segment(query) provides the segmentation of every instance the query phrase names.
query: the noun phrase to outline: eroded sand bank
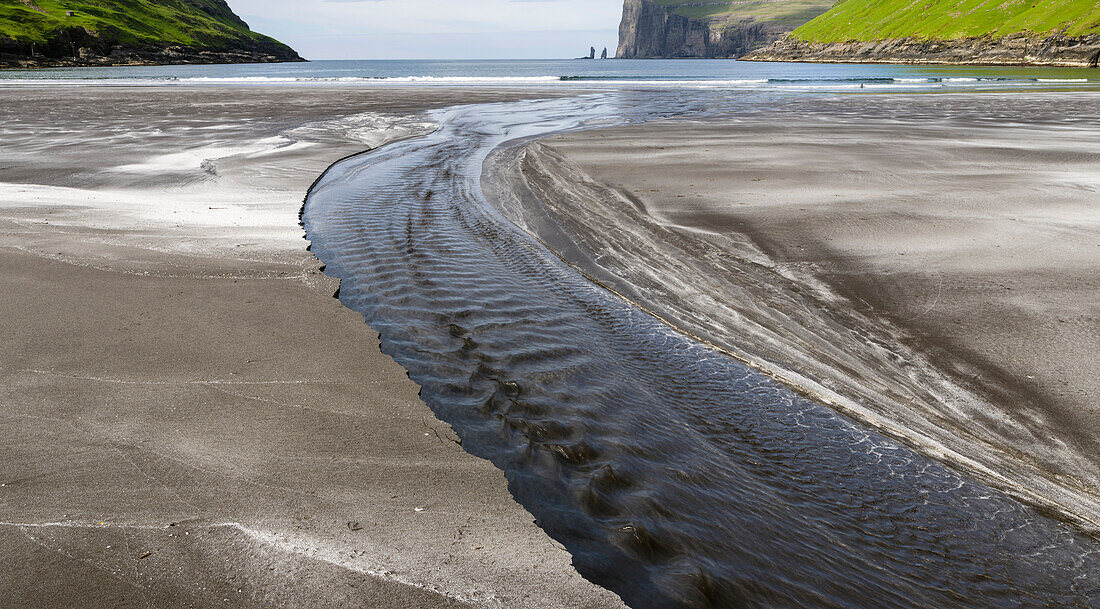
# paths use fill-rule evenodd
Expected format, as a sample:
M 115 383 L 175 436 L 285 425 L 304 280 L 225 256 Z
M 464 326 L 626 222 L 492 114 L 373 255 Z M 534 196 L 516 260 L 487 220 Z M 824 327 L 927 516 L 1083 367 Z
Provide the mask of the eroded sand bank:
M 1100 385 L 1100 191 L 1096 93 L 1048 93 L 1001 95 L 846 96 L 779 103 L 773 108 L 700 121 L 674 120 L 542 139 L 511 159 L 497 159 L 507 185 L 489 188 L 511 216 L 583 269 L 681 327 L 721 345 L 902 438 L 980 473 L 982 478 L 1023 497 L 1068 513 L 1093 531 L 1100 523 Z
M 505 91 L 216 88 L 0 89 L 0 310 L 5 330 L 0 336 L 0 582 L 7 603 L 23 607 L 152 606 L 299 607 L 614 607 L 620 600 L 576 575 L 567 553 L 547 537 L 509 496 L 502 473 L 462 451 L 449 427 L 434 418 L 401 368 L 379 352 L 376 334 L 330 296 L 337 286 L 319 272 L 297 225 L 298 208 L 310 182 L 337 158 L 429 127 L 417 114 L 431 107 L 537 95 Z

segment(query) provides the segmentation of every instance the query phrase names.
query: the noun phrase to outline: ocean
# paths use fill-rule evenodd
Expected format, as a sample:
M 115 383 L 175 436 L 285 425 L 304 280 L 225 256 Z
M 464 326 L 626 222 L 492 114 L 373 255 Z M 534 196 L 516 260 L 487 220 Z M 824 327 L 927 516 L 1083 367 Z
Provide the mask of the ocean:
M 1100 76 L 1090 69 L 1015 67 L 921 67 L 915 66 L 759 63 L 722 60 L 531 60 L 435 61 L 366 60 L 362 61 L 317 61 L 306 63 L 218 65 L 152 66 L 0 71 L 0 83 L 7 85 L 45 84 L 138 86 L 145 85 L 291 84 L 325 86 L 374 86 L 397 85 L 441 86 L 538 86 L 571 87 L 760 89 L 794 91 L 865 89 L 904 91 L 933 90 L 980 90 L 1009 88 L 1070 87 L 1100 87 Z

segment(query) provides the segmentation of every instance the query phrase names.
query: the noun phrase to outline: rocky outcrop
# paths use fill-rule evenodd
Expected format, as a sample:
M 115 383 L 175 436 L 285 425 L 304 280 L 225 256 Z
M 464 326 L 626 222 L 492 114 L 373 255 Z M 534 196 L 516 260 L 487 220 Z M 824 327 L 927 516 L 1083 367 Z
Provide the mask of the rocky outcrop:
M 735 58 L 769 44 L 790 32 L 790 28 L 783 28 L 750 19 L 728 21 L 692 19 L 676 13 L 673 8 L 658 4 L 652 0 L 625 0 L 623 14 L 619 32 L 619 44 L 616 57 L 629 59 L 642 58 Z
M 986 65 L 1036 65 L 1078 67 L 1096 67 L 1100 58 L 1100 35 L 1095 34 L 1082 37 L 1069 37 L 1061 35 L 1038 36 L 1023 34 L 1015 34 L 1003 38 L 981 37 L 956 40 L 942 40 L 905 38 L 863 42 L 825 43 L 809 42 L 790 37 L 779 40 L 770 46 L 749 54 L 743 59 L 754 61 L 785 61 L 831 63 L 876 63 Z

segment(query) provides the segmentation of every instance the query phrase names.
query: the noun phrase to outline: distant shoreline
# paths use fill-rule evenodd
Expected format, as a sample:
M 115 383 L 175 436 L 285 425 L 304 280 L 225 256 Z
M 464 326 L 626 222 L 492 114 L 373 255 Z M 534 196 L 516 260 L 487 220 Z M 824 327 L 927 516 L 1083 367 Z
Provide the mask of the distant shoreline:
M 165 61 L 152 59 L 146 60 L 141 59 L 121 61 L 113 61 L 108 57 L 95 58 L 104 61 L 49 58 L 36 58 L 24 57 L 13 59 L 0 57 L 0 70 L 31 70 L 57 68 L 125 67 L 165 66 L 170 65 L 223 65 L 285 63 L 303 63 L 309 61 L 302 58 L 291 59 L 272 56 L 244 56 L 238 53 L 202 53 Z
M 949 61 L 877 58 L 864 60 L 853 58 L 838 58 L 834 59 L 814 58 L 744 57 L 734 60 L 747 63 L 789 63 L 851 65 L 894 65 L 927 66 L 978 67 L 1030 67 L 1041 68 L 1045 67 L 1054 68 L 1096 68 L 1096 66 L 1068 63 L 1046 63 L 1019 61 L 1013 62 L 980 62 L 976 61 L 956 62 Z
M 1100 35 L 1069 37 L 1061 35 L 1041 36 L 1014 35 L 1000 38 L 984 36 L 953 40 L 914 38 L 901 38 L 863 41 L 815 42 L 788 37 L 746 55 L 741 60 L 764 62 L 832 63 L 916 65 L 1003 66 L 1067 67 L 1096 68 L 1100 59 Z

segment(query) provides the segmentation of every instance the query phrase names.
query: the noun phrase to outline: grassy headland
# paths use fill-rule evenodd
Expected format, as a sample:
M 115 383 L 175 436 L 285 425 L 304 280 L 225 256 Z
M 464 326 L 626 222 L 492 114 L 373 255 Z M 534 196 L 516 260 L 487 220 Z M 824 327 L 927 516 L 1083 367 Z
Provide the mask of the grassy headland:
M 872 0 L 843 0 L 831 10 L 796 29 L 792 37 L 811 42 L 873 41 L 908 37 L 950 40 L 987 36 L 998 38 L 1020 33 L 1037 34 L 1060 34 L 1072 37 L 1100 33 L 1100 5 L 1092 0 L 1056 0 L 1022 3 L 1017 0 Z
M 1041 2 L 1016 0 L 841 0 L 830 10 L 796 29 L 787 37 L 751 55 L 748 59 L 770 61 L 972 64 L 996 65 L 1017 64 L 1064 66 L 1096 66 L 1100 57 L 1100 4 L 1092 0 L 1050 0 Z
M 0 0 L 0 52 L 10 65 L 18 61 L 47 64 L 62 62 L 81 64 L 126 63 L 174 63 L 186 61 L 215 61 L 219 55 L 228 60 L 284 61 L 300 59 L 293 49 L 271 38 L 255 32 L 221 0 Z

